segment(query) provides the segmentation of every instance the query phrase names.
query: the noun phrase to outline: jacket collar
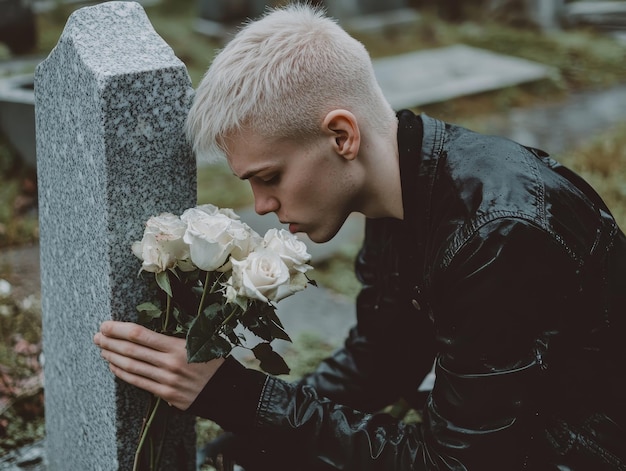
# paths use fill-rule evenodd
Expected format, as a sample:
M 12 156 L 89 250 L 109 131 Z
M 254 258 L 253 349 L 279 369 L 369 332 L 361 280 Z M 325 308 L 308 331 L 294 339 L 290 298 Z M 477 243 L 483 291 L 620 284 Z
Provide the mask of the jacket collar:
M 399 161 L 404 219 L 405 223 L 415 230 L 415 224 L 418 220 L 417 215 L 419 199 L 418 178 L 420 171 L 420 166 L 422 159 L 423 124 L 421 118 L 408 110 L 403 110 L 397 113 L 398 123 L 398 138 Z
M 398 113 L 398 145 L 404 215 L 405 235 L 409 244 L 412 248 L 411 262 L 421 274 L 425 261 L 426 235 L 431 217 L 430 213 L 432 192 L 440 156 L 444 153 L 445 123 L 422 114 L 418 116 L 407 110 L 403 110 Z

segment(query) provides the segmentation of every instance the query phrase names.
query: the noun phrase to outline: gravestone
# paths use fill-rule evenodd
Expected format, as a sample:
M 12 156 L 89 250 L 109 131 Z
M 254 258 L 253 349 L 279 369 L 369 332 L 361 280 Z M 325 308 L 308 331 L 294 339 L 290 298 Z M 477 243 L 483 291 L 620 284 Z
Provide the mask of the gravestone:
M 46 451 L 50 471 L 130 470 L 149 395 L 114 378 L 92 340 L 102 321 L 109 319 L 131 321 L 136 319 L 135 305 L 151 297 L 146 279 L 138 276 L 139 262 L 131 253 L 131 243 L 142 238 L 144 220 L 163 211 L 180 212 L 196 203 L 196 165 L 182 131 L 193 93 L 186 67 L 155 32 L 139 3 L 111 1 L 75 11 L 69 19 L 56 47 L 35 71 L 35 101 L 39 194 L 41 277 L 45 371 Z M 165 469 L 195 469 L 194 418 L 173 413 L 165 446 Z
M 546 78 L 555 72 L 551 68 L 542 64 L 516 57 L 499 54 L 489 51 L 460 44 L 440 48 L 418 51 L 375 59 L 373 65 L 376 76 L 384 95 L 394 109 L 408 108 L 443 101 L 461 96 L 493 90 Z
M 531 23 L 537 26 L 543 31 L 550 31 L 560 29 L 564 8 L 565 0 L 526 0 L 526 11 Z
M 407 0 L 389 0 L 385 2 L 381 2 L 377 0 L 326 0 L 324 4 L 329 14 L 341 20 L 354 17 L 371 14 L 382 13 L 407 7 Z
M 32 74 L 21 74 L 7 77 L 0 77 L 0 132 L 5 135 L 7 139 L 17 151 L 19 156 L 26 165 L 33 168 L 36 166 L 34 111 L 33 80 Z
M 275 1 L 262 0 L 197 0 L 198 18 L 195 19 L 194 30 L 209 37 L 220 39 L 223 42 L 227 42 L 235 33 L 240 24 L 250 19 L 256 18 L 262 15 L 268 7 L 273 7 Z
M 399 29 L 415 23 L 419 17 L 418 13 L 408 5 L 408 0 L 390 0 L 383 2 L 376 0 L 326 0 L 322 2 L 329 15 L 338 19 L 344 28 L 350 32 L 373 32 L 387 30 Z
M 267 6 L 271 3 L 265 0 L 198 0 L 198 4 L 199 16 L 204 19 L 221 23 L 239 23 L 249 18 L 253 18 L 262 14 Z

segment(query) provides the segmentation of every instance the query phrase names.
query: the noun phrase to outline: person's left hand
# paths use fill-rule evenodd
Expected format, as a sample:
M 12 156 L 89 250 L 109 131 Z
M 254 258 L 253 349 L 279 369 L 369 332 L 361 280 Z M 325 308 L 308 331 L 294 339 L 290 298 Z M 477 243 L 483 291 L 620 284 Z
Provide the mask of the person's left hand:
M 130 384 L 145 390 L 161 398 L 181 410 L 186 410 L 193 402 L 224 361 L 222 358 L 203 363 L 188 363 L 185 340 L 157 333 L 140 325 L 128 322 L 106 321 L 101 324 L 100 331 L 94 335 L 94 342 L 101 350 L 101 356 L 109 362 L 110 369 L 117 377 Z

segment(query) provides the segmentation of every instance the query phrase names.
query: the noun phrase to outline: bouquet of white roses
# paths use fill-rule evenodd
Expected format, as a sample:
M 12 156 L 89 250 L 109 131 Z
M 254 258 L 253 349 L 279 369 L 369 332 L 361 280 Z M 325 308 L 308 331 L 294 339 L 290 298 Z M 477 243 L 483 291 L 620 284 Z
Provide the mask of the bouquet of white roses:
M 207 204 L 185 210 L 180 217 L 170 213 L 152 217 L 147 221 L 142 240 L 132 244 L 132 251 L 142 262 L 140 271 L 155 273 L 154 280 L 160 289 L 158 299 L 138 305 L 139 322 L 154 330 L 174 336 L 186 336 L 188 362 L 203 362 L 228 355 L 235 346 L 249 348 L 260 362 L 260 368 L 271 374 L 286 374 L 290 370 L 280 355 L 273 350 L 271 342 L 276 339 L 291 341 L 275 311 L 275 303 L 312 283 L 305 274 L 312 268 L 305 244 L 286 230 L 271 229 L 262 237 L 241 220 L 233 211 Z M 142 448 L 160 401 L 154 397 L 143 429 L 135 460 L 135 469 L 139 464 Z M 151 457 L 149 463 L 159 462 Z

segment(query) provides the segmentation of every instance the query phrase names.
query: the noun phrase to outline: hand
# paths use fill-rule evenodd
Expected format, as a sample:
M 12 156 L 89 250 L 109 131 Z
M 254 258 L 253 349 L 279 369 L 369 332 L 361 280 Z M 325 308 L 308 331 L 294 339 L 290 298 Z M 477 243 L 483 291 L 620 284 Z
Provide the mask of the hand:
M 222 358 L 203 363 L 188 363 L 185 340 L 161 334 L 134 323 L 126 322 L 106 321 L 101 324 L 100 331 L 94 335 L 94 343 L 101 348 L 101 356 L 108 361 L 111 371 L 120 379 L 155 395 L 181 410 L 186 410 L 193 402 L 224 361 Z

